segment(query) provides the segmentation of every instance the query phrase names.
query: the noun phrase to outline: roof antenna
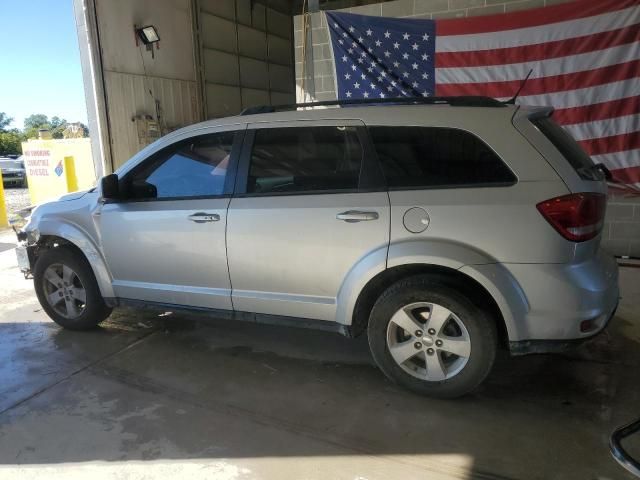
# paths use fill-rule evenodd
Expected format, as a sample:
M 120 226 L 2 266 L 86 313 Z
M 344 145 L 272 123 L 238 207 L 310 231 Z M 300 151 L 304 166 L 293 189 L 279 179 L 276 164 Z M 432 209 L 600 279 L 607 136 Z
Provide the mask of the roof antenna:
M 505 104 L 511 104 L 515 105 L 515 102 L 525 85 L 531 75 L 534 69 L 530 69 L 524 80 L 522 82 L 519 88 L 515 94 L 512 98 L 503 102 Z

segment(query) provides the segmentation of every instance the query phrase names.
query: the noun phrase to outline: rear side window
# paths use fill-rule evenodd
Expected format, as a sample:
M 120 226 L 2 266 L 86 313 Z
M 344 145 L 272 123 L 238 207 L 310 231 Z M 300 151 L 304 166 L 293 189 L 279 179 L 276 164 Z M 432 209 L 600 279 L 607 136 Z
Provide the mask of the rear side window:
M 363 153 L 355 127 L 338 126 L 271 128 L 257 130 L 251 156 L 247 189 L 247 193 L 274 193 L 349 190 L 357 189 Z
M 369 130 L 389 187 L 441 187 L 510 185 L 516 182 L 516 177 L 498 156 L 482 141 L 471 133 L 457 129 L 437 127 L 370 127 Z
M 582 179 L 589 180 L 601 180 L 605 178 L 603 174 L 599 169 L 594 168 L 595 164 L 591 158 L 579 145 L 567 131 L 560 126 L 549 117 L 533 119 L 532 122 L 538 129 L 556 148 L 570 164 Z

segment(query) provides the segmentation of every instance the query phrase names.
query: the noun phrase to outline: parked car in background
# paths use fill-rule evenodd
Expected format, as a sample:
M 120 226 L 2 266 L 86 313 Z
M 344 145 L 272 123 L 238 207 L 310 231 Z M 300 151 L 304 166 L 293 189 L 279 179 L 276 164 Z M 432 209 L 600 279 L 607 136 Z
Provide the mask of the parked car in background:
M 8 187 L 27 187 L 27 180 L 24 162 L 21 158 L 0 157 L 0 170 L 2 174 L 3 186 Z
M 607 187 L 602 170 L 552 118 L 553 109 L 516 107 L 484 97 L 392 101 L 396 104 L 306 110 L 266 108 L 182 128 L 148 146 L 91 191 L 75 193 L 36 208 L 19 236 L 18 261 L 24 273 L 33 272 L 35 289 L 44 310 L 56 322 L 69 329 L 89 329 L 104 320 L 115 306 L 142 303 L 170 309 L 191 309 L 232 318 L 333 329 L 351 337 L 367 333 L 371 352 L 380 369 L 392 380 L 416 392 L 441 397 L 457 397 L 476 388 L 490 372 L 499 347 L 516 354 L 550 352 L 604 330 L 618 303 L 617 262 L 600 248 Z

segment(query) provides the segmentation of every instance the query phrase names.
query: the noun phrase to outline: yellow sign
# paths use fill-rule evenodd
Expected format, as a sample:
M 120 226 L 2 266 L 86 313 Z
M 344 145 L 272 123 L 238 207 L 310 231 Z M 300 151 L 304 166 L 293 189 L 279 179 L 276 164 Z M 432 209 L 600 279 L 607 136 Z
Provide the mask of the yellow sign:
M 96 181 L 89 137 L 88 138 L 64 139 L 30 140 L 22 144 L 23 153 L 31 203 L 36 204 L 52 200 L 68 192 L 87 189 L 95 186 Z

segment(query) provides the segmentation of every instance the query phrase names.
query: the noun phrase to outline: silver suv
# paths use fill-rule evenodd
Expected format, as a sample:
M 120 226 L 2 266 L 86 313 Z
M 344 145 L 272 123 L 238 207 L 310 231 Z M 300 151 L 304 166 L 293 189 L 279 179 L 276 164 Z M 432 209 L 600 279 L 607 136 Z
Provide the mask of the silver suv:
M 606 202 L 604 173 L 551 118 L 553 109 L 508 106 L 488 98 L 451 98 L 387 105 L 281 110 L 269 108 L 194 125 L 172 133 L 142 150 L 92 191 L 75 193 L 36 208 L 20 237 L 19 262 L 25 272 L 32 271 L 39 301 L 50 317 L 65 328 L 84 329 L 96 326 L 117 306 L 131 303 L 198 310 L 241 320 L 319 327 L 355 337 L 366 332 L 374 359 L 387 377 L 414 391 L 440 397 L 455 397 L 475 389 L 488 375 L 500 346 L 518 354 L 552 351 L 600 332 L 613 314 L 618 301 L 616 261 L 599 247 Z

